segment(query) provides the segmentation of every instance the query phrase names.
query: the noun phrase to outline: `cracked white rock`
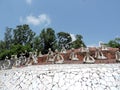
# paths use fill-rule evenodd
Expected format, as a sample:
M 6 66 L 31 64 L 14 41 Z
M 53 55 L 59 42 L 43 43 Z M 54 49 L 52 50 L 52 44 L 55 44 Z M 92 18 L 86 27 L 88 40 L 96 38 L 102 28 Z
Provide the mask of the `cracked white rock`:
M 120 64 L 98 64 L 100 65 L 94 64 L 63 64 L 61 65 L 37 65 L 20 68 L 17 68 L 9 70 L 5 70 L 0 71 L 0 90 L 106 90 L 119 90 L 120 88 Z

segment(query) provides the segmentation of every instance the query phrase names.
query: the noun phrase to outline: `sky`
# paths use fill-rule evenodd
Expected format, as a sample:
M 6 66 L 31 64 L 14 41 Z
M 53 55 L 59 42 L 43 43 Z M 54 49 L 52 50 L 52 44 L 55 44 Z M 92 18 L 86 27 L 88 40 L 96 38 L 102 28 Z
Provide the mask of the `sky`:
M 79 34 L 83 36 L 83 40 L 87 46 L 95 46 L 99 45 L 99 41 L 106 43 L 110 40 L 112 40 L 117 37 L 120 37 L 120 0 L 0 0 L 0 40 L 3 40 L 4 38 L 4 33 L 6 29 L 6 27 L 12 28 L 16 28 L 17 25 L 29 24 L 30 28 L 35 32 L 38 34 L 40 33 L 43 28 L 45 28 L 50 27 L 54 29 L 56 33 L 63 31 L 66 32 L 70 33 L 74 40 L 74 36 L 77 34 Z

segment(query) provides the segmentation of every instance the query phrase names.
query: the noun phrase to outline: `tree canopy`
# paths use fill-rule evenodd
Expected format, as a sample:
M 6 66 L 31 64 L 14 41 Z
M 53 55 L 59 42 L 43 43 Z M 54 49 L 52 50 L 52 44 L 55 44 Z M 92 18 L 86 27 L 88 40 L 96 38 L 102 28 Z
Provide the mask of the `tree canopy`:
M 54 52 L 55 48 L 56 47 L 54 47 L 56 43 L 56 39 L 55 32 L 52 28 L 46 28 L 48 29 L 43 29 L 40 34 L 41 42 L 42 45 L 44 49 L 42 52 L 45 53 L 47 53 L 49 48 L 51 48 Z
M 16 27 L 17 28 L 13 30 L 14 34 L 13 38 L 14 42 L 14 44 L 18 44 L 18 43 L 22 45 L 30 44 L 31 43 L 33 38 L 34 38 L 35 34 L 30 28 L 29 25 L 23 24 L 25 25 L 19 25 Z
M 58 33 L 57 34 L 58 39 L 58 43 L 60 50 L 63 46 L 64 47 L 68 49 L 70 48 L 70 46 L 72 39 L 69 33 L 64 32 L 60 32 Z
M 37 36 L 36 33 L 28 26 L 30 25 L 24 24 L 22 25 L 17 25 L 15 29 L 7 27 L 4 35 L 4 40 L 0 40 L 0 60 L 5 58 L 7 55 L 10 59 L 11 55 L 18 55 L 26 50 L 29 52 L 38 49 L 38 51 L 40 51 L 44 54 L 46 54 L 47 53 L 49 48 L 50 48 L 54 51 L 56 49 L 60 50 L 62 47 L 63 46 L 67 49 L 73 48 L 71 47 L 77 48 L 81 47 L 81 44 L 85 45 L 82 39 L 83 39 L 82 35 L 76 35 L 76 39 L 73 43 L 72 40 L 72 38 L 70 34 L 67 32 L 59 32 L 56 34 L 54 29 L 52 28 L 45 28 L 39 31 L 41 31 Z
M 72 47 L 77 49 L 78 48 L 82 47 L 82 46 L 86 47 L 86 46 L 83 41 L 82 39 L 83 39 L 82 35 L 76 35 L 76 40 L 72 43 Z
M 108 46 L 115 48 L 120 48 L 120 38 L 115 38 L 114 40 L 110 40 L 108 43 Z

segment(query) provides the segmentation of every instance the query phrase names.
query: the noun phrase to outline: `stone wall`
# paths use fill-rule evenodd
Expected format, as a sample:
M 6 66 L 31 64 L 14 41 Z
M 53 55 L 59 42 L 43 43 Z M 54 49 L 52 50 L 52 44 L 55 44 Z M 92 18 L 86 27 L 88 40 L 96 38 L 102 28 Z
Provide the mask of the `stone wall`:
M 103 61 L 99 60 L 96 60 L 96 63 L 102 63 L 100 62 L 110 63 L 114 63 L 115 61 L 115 52 L 119 49 L 117 48 L 109 48 L 109 50 L 107 51 L 102 51 L 105 57 L 106 55 L 107 59 L 106 61 L 101 60 Z M 78 57 L 80 62 L 82 63 L 83 59 L 85 55 L 85 53 L 80 52 L 80 49 L 75 49 L 75 53 L 76 53 Z M 42 57 L 38 57 L 38 63 L 41 64 L 46 62 L 47 55 L 43 55 Z M 69 61 L 68 62 L 71 60 L 69 60 L 69 56 L 71 51 L 69 49 L 66 54 L 62 54 L 62 55 L 64 58 L 65 62 Z M 95 57 L 95 54 L 96 48 L 89 48 L 90 54 L 91 56 Z M 72 62 L 73 61 L 71 61 L 71 62 Z
M 120 64 L 55 64 L 53 65 L 37 65 L 25 67 L 18 68 L 7 70 L 0 71 L 0 90 L 120 90 Z

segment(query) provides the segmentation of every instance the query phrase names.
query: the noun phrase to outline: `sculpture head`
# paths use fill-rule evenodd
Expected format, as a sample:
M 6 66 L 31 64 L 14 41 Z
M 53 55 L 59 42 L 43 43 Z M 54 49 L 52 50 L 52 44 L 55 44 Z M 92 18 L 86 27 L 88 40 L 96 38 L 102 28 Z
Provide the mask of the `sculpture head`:
M 6 56 L 5 59 L 8 59 L 8 56 Z
M 81 44 L 81 47 L 83 47 L 83 44 Z
M 74 51 L 74 48 L 72 48 L 71 51 Z
M 57 55 L 59 53 L 57 49 L 56 48 L 55 52 Z
M 28 50 L 25 50 L 25 54 L 27 51 Z
M 50 51 L 51 51 L 51 48 L 47 49 Z

